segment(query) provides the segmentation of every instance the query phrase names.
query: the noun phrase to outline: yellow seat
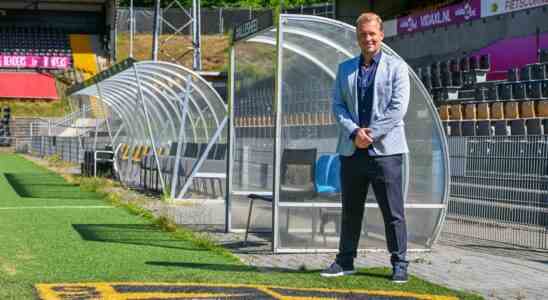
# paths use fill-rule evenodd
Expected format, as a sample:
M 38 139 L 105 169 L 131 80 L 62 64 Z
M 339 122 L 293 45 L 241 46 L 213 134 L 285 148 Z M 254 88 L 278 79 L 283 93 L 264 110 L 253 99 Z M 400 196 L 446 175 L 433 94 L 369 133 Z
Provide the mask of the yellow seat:
M 506 102 L 504 106 L 504 115 L 505 119 L 517 119 L 520 117 L 519 112 L 519 107 L 517 102 Z
M 490 119 L 490 105 L 487 103 L 479 103 L 477 106 L 477 119 L 483 120 L 487 120 Z

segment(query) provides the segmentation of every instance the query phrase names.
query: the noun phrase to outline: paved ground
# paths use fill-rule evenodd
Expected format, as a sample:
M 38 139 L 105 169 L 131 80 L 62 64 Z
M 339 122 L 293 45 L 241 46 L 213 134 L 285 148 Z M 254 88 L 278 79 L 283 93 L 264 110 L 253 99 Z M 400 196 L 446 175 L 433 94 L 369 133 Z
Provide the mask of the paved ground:
M 441 241 L 436 245 L 432 252 L 426 253 L 411 253 L 409 257 L 411 261 L 410 272 L 426 280 L 456 289 L 476 292 L 488 299 L 513 299 L 517 300 L 526 299 L 548 299 L 548 252 L 535 252 L 505 248 L 479 245 L 473 248 L 459 246 L 459 241 L 451 240 L 447 237 L 443 236 Z M 245 262 L 251 265 L 262 267 L 276 267 L 298 269 L 306 268 L 310 270 L 323 268 L 333 261 L 335 254 L 279 254 L 273 255 L 269 250 L 270 245 L 269 237 L 252 235 L 247 248 L 240 242 L 244 237 L 240 234 L 224 234 L 219 228 L 214 235 L 218 241 L 234 249 L 235 253 Z M 384 252 L 367 252 L 360 255 L 356 263 L 357 267 L 389 266 L 388 254 Z M 216 232 L 211 227 L 209 232 Z
M 442 234 L 442 238 L 430 253 L 411 253 L 409 258 L 411 261 L 410 272 L 422 278 L 451 288 L 475 292 L 481 294 L 487 299 L 511 299 L 515 300 L 532 299 L 548 299 L 548 252 L 512 248 L 502 244 L 497 244 Z M 156 213 L 167 214 L 178 223 L 206 224 L 214 218 L 218 225 L 195 226 L 196 231 L 205 232 L 224 246 L 232 249 L 246 264 L 262 267 L 272 267 L 315 270 L 323 268 L 333 261 L 335 254 L 272 254 L 270 250 L 270 234 L 255 235 L 251 234 L 249 245 L 243 245 L 243 234 L 234 233 L 226 234 L 223 229 L 222 211 L 204 209 L 204 205 L 197 205 L 195 210 L 187 203 L 180 209 L 173 207 L 151 207 Z M 384 252 L 367 252 L 360 256 L 356 263 L 357 267 L 389 266 L 388 254 Z

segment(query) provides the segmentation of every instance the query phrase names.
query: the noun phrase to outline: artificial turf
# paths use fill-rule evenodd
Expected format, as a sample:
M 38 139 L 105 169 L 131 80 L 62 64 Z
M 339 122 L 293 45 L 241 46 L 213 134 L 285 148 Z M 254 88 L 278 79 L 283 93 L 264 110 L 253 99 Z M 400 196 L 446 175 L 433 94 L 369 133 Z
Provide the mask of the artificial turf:
M 63 178 L 16 155 L 2 154 L 0 161 L 0 299 L 33 299 L 37 297 L 34 286 L 39 283 L 124 282 L 174 282 L 256 284 L 296 287 L 341 288 L 347 289 L 356 288 L 370 290 L 395 290 L 438 295 L 453 295 L 465 299 L 482 299 L 478 296 L 451 290 L 413 277 L 408 284 L 394 285 L 387 279 L 388 269 L 362 269 L 357 275 L 331 279 L 322 278 L 317 271 L 291 271 L 276 269 L 259 269 L 243 265 L 235 258 L 218 251 L 207 250 L 193 241 L 182 239 L 174 233 L 165 232 L 145 218 L 131 214 L 124 208 L 113 206 L 98 194 L 83 191 L 78 187 L 65 182 Z

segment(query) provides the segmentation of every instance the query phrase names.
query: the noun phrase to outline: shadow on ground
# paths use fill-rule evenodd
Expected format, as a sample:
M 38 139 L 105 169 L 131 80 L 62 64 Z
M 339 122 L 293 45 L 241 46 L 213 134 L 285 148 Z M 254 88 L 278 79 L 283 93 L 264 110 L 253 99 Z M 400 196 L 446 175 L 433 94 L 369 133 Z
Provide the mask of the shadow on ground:
M 77 231 L 82 238 L 87 241 L 102 242 L 138 245 L 174 249 L 198 251 L 204 251 L 198 247 L 193 247 L 191 243 L 173 237 L 161 230 L 159 226 L 151 224 L 72 224 L 73 228 Z
M 11 186 L 20 197 L 27 198 L 58 199 L 100 199 L 100 197 L 97 193 L 91 192 L 85 192 L 81 191 L 80 187 L 66 182 L 62 177 L 46 173 L 5 173 L 4 175 Z

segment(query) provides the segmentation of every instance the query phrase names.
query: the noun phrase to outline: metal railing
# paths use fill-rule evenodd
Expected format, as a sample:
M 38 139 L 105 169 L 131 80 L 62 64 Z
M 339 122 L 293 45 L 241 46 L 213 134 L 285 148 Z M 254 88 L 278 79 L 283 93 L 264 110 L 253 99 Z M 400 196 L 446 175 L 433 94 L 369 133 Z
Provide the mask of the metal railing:
M 48 136 L 33 136 L 30 147 L 30 154 L 39 157 L 46 157 L 56 155 L 63 161 L 78 163 L 83 162 L 83 156 L 85 151 L 89 150 L 104 149 L 110 144 L 110 140 L 108 137 L 102 138 L 97 141 L 97 145 L 95 145 L 93 137 L 85 138 L 87 137 L 70 137 Z
M 519 247 L 528 247 L 538 249 L 548 249 L 548 136 L 507 136 L 503 137 L 448 137 L 451 171 L 450 199 L 444 232 L 484 240 L 500 242 Z

